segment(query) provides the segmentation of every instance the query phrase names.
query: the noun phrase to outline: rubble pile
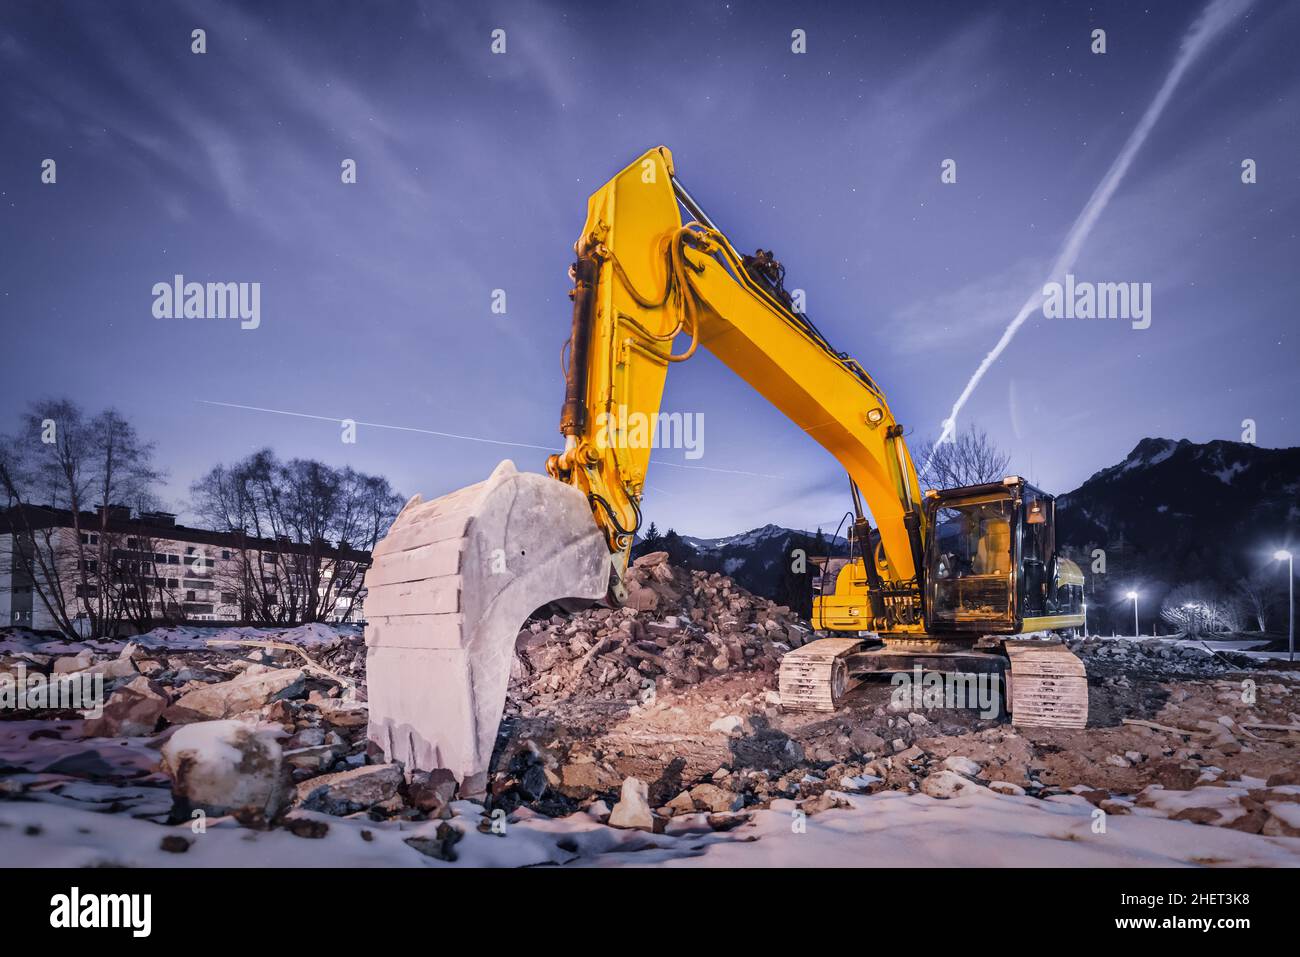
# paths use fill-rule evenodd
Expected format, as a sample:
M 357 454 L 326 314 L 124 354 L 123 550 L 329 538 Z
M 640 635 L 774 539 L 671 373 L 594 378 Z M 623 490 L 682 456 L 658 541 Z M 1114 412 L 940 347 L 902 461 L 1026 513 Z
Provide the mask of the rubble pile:
M 1249 668 L 1257 664 L 1244 654 L 1222 649 L 1215 650 L 1203 642 L 1184 641 L 1176 642 L 1161 638 L 1123 639 L 1089 637 L 1068 640 L 1067 647 L 1084 660 L 1091 674 L 1099 668 L 1106 671 L 1121 671 L 1132 676 L 1149 677 L 1211 677 L 1227 671 Z
M 519 635 L 509 694 L 515 711 L 526 716 L 541 713 L 564 701 L 633 702 L 646 699 L 652 690 L 670 690 L 696 685 L 705 678 L 737 671 L 759 671 L 775 676 L 783 652 L 811 640 L 811 631 L 787 608 L 751 594 L 721 574 L 682 570 L 669 564 L 666 552 L 655 552 L 636 559 L 628 573 L 629 603 L 622 609 L 595 608 L 573 614 L 529 621 Z

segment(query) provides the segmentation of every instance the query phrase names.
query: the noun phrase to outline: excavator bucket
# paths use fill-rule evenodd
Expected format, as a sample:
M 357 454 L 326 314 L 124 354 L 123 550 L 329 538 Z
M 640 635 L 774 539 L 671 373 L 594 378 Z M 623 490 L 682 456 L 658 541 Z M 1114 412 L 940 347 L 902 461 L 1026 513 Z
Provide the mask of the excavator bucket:
M 606 596 L 610 577 L 610 552 L 580 491 L 544 475 L 519 472 L 505 459 L 485 481 L 426 502 L 417 495 L 408 502 L 374 552 L 366 578 L 368 738 L 409 771 L 447 769 L 459 780 L 461 796 L 482 793 L 504 705 L 517 634 L 529 614 L 549 602 L 566 599 L 598 599 Z

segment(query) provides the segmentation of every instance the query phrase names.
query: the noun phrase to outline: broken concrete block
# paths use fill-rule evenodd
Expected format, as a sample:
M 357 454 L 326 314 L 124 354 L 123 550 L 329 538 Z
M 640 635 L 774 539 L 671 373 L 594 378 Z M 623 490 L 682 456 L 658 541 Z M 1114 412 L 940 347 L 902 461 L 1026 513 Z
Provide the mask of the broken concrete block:
M 955 798 L 965 790 L 976 786 L 956 772 L 949 770 L 944 770 L 928 776 L 921 784 L 921 791 L 929 796 L 942 799 Z
M 162 686 L 141 675 L 116 689 L 105 704 L 101 717 L 88 719 L 84 726 L 84 734 L 88 737 L 131 737 L 152 734 L 169 703 Z
M 295 803 L 298 807 L 339 816 L 362 810 L 396 797 L 403 780 L 402 770 L 394 763 L 364 767 L 325 775 L 307 780 L 298 785 Z
M 654 819 L 648 803 L 648 785 L 634 777 L 628 777 L 623 783 L 619 800 L 611 811 L 608 824 L 614 827 L 634 829 L 653 830 Z
M 287 766 L 283 761 L 278 729 L 253 727 L 234 719 L 190 724 L 178 729 L 162 748 L 162 769 L 171 777 L 175 812 L 178 817 L 188 818 L 194 809 L 213 815 L 232 814 L 245 824 L 263 824 L 275 817 L 286 804 L 290 793 Z
M 274 701 L 294 697 L 302 692 L 305 682 L 304 673 L 300 668 L 270 670 L 253 674 L 245 673 L 231 680 L 205 686 L 184 694 L 163 714 L 168 720 L 177 723 L 206 719 L 222 719 L 258 709 Z

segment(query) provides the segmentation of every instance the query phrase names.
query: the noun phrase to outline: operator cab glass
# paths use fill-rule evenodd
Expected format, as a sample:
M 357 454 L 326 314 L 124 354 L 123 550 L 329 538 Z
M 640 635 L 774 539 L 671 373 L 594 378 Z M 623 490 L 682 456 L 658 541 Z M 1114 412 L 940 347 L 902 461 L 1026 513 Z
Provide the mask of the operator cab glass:
M 1013 563 L 1013 528 L 1015 520 L 1015 502 L 1007 492 L 997 492 L 944 502 L 934 509 L 930 555 L 931 617 L 935 622 L 953 625 L 998 623 L 1011 620 L 1015 577 Z

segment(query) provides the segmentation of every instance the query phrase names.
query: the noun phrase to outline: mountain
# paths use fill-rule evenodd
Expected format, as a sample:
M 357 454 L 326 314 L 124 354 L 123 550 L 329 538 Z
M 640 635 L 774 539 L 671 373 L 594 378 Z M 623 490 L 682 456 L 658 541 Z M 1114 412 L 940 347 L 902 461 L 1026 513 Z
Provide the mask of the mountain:
M 1121 463 L 1097 472 L 1075 490 L 1057 498 L 1058 542 L 1089 554 L 1095 547 L 1106 550 L 1109 577 L 1124 573 L 1175 584 L 1202 579 L 1229 583 L 1257 569 L 1277 548 L 1300 540 L 1300 449 L 1267 449 L 1243 443 L 1220 440 L 1202 444 L 1159 438 L 1144 438 Z
M 738 534 L 720 538 L 701 538 L 669 534 L 656 542 L 639 542 L 633 553 L 638 555 L 657 550 L 668 551 L 672 563 L 694 569 L 725 574 L 750 591 L 798 609 L 803 603 L 791 580 L 792 550 L 801 547 L 809 557 L 825 550 L 838 555 L 845 553 L 847 546 L 845 538 L 824 534 L 825 547 L 818 548 L 816 537 L 817 533 L 790 529 L 772 523 Z

